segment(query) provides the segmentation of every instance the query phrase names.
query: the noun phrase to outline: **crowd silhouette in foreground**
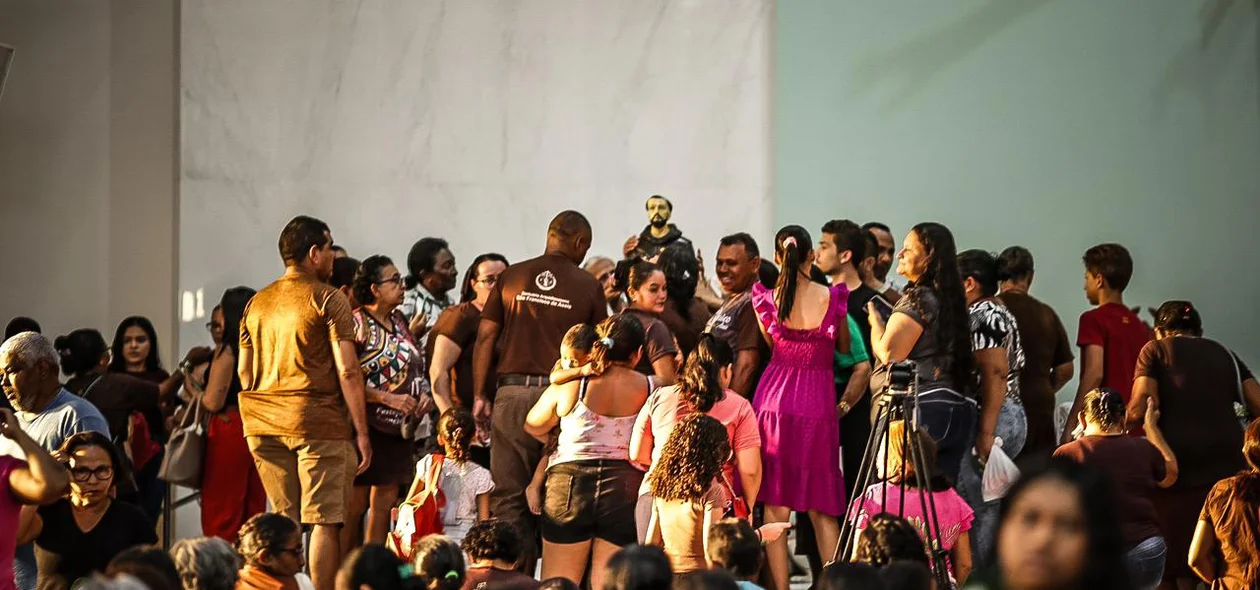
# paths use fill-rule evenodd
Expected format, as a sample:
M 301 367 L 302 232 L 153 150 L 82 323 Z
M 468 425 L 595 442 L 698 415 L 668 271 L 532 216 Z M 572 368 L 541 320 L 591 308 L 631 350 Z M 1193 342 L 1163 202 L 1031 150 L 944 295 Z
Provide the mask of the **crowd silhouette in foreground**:
M 595 588 L 890 589 L 965 588 L 1260 588 L 1260 420 L 1260 386 L 1240 356 L 1208 337 L 1196 306 L 1175 298 L 1152 310 L 1149 324 L 1123 298 L 1135 266 L 1121 244 L 1101 243 L 1081 255 L 1088 309 L 1079 319 L 1075 347 L 1057 313 L 1030 294 L 1035 272 L 1032 253 L 1020 246 L 958 252 L 950 228 L 930 221 L 913 226 L 898 246 L 887 225 L 838 219 L 811 229 L 786 225 L 766 251 L 746 232 L 722 237 L 708 262 L 671 220 L 673 203 L 655 195 L 645 205 L 650 223 L 615 258 L 588 255 L 593 231 L 583 214 L 564 210 L 550 222 L 541 256 L 516 262 L 491 252 L 477 255 L 461 276 L 448 242 L 431 237 L 418 240 L 399 265 L 383 253 L 353 260 L 319 219 L 297 216 L 281 230 L 278 247 L 286 271 L 269 285 L 227 289 L 207 324 L 213 347 L 194 347 L 168 372 L 151 321 L 136 315 L 120 322 L 111 342 L 90 326 L 50 339 L 30 317 L 13 318 L 0 345 L 0 379 L 9 408 L 0 410 L 0 532 L 0 590 L 66 590 L 90 587 L 171 590 Z M 891 423 L 872 483 L 859 490 L 858 468 L 896 364 L 913 363 L 917 412 Z M 199 489 L 203 537 L 159 545 L 157 529 L 170 483 Z M 1062 425 L 1056 423 L 1056 395 L 1076 374 L 1079 384 Z M 852 554 L 835 551 L 846 523 L 859 530 Z

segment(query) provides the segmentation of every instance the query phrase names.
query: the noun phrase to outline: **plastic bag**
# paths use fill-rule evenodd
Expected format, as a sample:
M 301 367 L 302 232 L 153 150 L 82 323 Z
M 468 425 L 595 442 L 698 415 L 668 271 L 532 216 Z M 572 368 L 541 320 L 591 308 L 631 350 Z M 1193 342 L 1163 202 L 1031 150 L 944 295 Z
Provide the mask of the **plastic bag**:
M 989 502 L 1003 498 L 1020 476 L 1020 472 L 1018 468 L 1002 449 L 1002 441 L 999 436 L 995 440 L 982 476 L 982 498 L 984 502 Z

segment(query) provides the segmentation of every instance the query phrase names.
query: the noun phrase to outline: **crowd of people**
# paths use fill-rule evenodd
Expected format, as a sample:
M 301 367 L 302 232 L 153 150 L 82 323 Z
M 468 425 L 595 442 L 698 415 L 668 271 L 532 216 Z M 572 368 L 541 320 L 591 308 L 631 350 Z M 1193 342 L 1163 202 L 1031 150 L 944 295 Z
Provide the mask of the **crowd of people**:
M 476 588 L 789 588 L 801 554 L 815 588 L 940 588 L 932 564 L 945 563 L 948 586 L 982 588 L 1189 588 L 1200 579 L 1221 588 L 1260 588 L 1260 421 L 1260 386 L 1240 356 L 1208 337 L 1193 303 L 1172 299 L 1153 311 L 1153 327 L 1123 300 L 1135 268 L 1121 244 L 1100 244 L 1083 253 L 1084 292 L 1092 308 L 1081 315 L 1074 348 L 1056 311 L 1030 295 L 1035 263 L 1025 247 L 957 252 L 952 230 L 938 223 L 915 224 L 900 244 L 885 224 L 832 220 L 815 229 L 784 226 L 765 255 L 746 232 L 722 237 L 712 258 L 717 290 L 696 247 L 670 222 L 674 204 L 655 195 L 645 203 L 650 223 L 616 258 L 589 257 L 592 227 L 578 211 L 563 211 L 550 222 L 542 255 L 522 262 L 481 253 L 460 276 L 449 243 L 436 237 L 416 241 L 401 268 L 383 254 L 351 259 L 322 220 L 296 216 L 278 237 L 285 273 L 268 286 L 228 288 L 207 324 L 214 346 L 191 348 L 172 373 L 163 368 L 154 325 L 142 316 L 125 318 L 110 343 L 92 327 L 50 339 L 30 317 L 11 321 L 0 349 L 0 378 L 9 408 L 0 410 L 0 530 L 0 590 L 67 590 L 89 584 L 154 590 Z M 160 477 L 170 434 L 190 420 L 205 414 L 200 491 L 202 538 L 182 540 L 166 551 L 153 547 L 168 485 Z M 915 412 L 890 423 L 872 484 L 860 490 L 859 472 L 879 409 L 893 402 L 888 388 L 896 366 L 914 370 Z M 392 527 L 400 505 L 432 497 L 437 530 L 400 553 Z M 1022 475 L 995 495 L 984 477 L 995 452 L 1014 460 Z M 1066 425 L 1057 429 L 1055 396 L 1073 377 L 1079 351 L 1079 382 Z M 837 554 L 844 525 L 860 531 L 853 554 Z

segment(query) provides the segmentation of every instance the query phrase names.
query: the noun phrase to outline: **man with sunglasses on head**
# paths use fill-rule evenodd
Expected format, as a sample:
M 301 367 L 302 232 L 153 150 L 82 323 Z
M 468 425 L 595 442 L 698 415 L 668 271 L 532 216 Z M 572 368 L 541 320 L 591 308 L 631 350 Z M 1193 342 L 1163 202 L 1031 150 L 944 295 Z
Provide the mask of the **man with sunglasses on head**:
M 0 347 L 0 384 L 22 430 L 41 448 L 50 453 L 58 449 L 66 439 L 79 432 L 94 431 L 109 437 L 107 422 L 99 410 L 88 401 L 71 393 L 62 387 L 58 376 L 60 365 L 58 353 L 51 342 L 43 335 L 32 332 L 22 332 L 5 341 Z M 18 590 L 30 590 L 36 588 L 37 570 L 32 544 L 28 543 L 17 548 L 14 561 Z

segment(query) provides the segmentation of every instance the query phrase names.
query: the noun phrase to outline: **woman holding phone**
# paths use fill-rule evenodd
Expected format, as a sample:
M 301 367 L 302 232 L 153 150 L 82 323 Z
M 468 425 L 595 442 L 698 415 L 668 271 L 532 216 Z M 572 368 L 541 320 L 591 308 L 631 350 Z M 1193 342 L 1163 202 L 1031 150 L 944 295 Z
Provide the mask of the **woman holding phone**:
M 866 306 L 871 327 L 871 342 L 876 365 L 870 380 L 877 407 L 884 399 L 891 365 L 907 360 L 916 362 L 918 403 L 921 424 L 938 444 L 938 464 L 941 474 L 956 483 L 963 458 L 975 435 L 977 411 L 971 384 L 974 364 L 970 339 L 970 321 L 960 274 L 957 266 L 955 242 L 949 229 L 938 223 L 927 222 L 916 225 L 907 236 L 898 258 L 898 273 L 910 280 L 907 287 L 887 318 L 880 312 L 880 303 L 873 300 Z

